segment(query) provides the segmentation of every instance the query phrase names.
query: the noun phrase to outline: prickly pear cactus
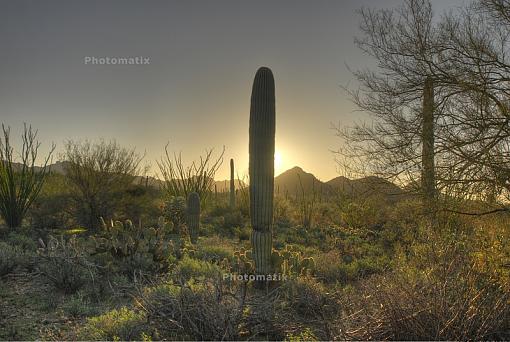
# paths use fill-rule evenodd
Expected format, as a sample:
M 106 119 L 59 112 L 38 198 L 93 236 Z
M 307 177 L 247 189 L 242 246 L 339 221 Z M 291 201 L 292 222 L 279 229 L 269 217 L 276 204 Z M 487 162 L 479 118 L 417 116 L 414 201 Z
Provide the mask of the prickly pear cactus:
M 188 195 L 187 206 L 187 224 L 190 236 L 191 242 L 196 243 L 199 234 L 200 218 L 200 198 L 197 192 L 193 192 Z
M 158 228 L 149 227 L 135 226 L 130 219 L 123 222 L 111 220 L 108 224 L 101 217 L 101 232 L 96 236 L 91 238 L 90 254 L 109 254 L 113 260 L 111 264 L 115 265 L 129 273 L 134 269 L 138 269 L 146 271 L 149 268 L 156 269 L 164 269 L 169 255 L 169 246 L 165 239 L 165 233 L 168 228 L 163 218 L 158 219 Z
M 272 256 L 273 267 L 275 272 L 284 275 L 291 276 L 301 276 L 310 275 L 315 268 L 315 260 L 311 257 L 304 257 L 302 253 L 296 251 L 288 244 L 283 250 L 279 251 L 273 251 Z
M 273 207 L 274 185 L 274 163 L 275 141 L 275 88 L 273 75 L 270 69 L 262 66 L 256 73 L 252 88 L 249 130 L 249 166 L 250 188 L 250 211 L 252 230 L 251 243 L 257 274 L 270 274 L 272 270 L 271 264 L 272 246 Z
M 254 270 L 254 266 L 252 260 L 252 252 L 249 250 L 245 250 L 242 246 L 241 249 L 237 251 L 234 252 L 233 270 L 239 274 L 251 274 Z
M 170 222 L 171 222 L 173 226 L 177 233 L 179 233 L 180 229 L 186 222 L 186 199 L 181 196 L 173 196 L 165 203 L 164 214 L 165 218 Z

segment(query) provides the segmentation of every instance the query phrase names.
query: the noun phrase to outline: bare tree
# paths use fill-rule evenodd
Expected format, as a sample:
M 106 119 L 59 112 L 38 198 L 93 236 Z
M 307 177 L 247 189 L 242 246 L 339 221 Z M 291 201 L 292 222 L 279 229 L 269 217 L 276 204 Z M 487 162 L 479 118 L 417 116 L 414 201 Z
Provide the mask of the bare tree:
M 120 146 L 114 141 L 93 143 L 89 141 L 79 142 L 70 140 L 66 142 L 63 156 L 66 161 L 66 176 L 77 191 L 77 202 L 85 211 L 84 224 L 93 229 L 97 229 L 100 224 L 100 217 L 110 217 L 115 206 L 115 193 L 126 188 L 132 184 L 135 178 L 140 172 L 140 163 L 143 157 L 136 153 L 134 149 L 130 150 Z
M 49 171 L 48 163 L 56 145 L 52 145 L 51 149 L 40 168 L 36 166 L 37 157 L 40 144 L 37 138 L 37 131 L 33 131 L 31 126 L 24 125 L 24 131 L 22 135 L 22 149 L 20 154 L 19 165 L 16 161 L 13 148 L 10 141 L 10 127 L 5 127 L 2 123 L 3 139 L 0 136 L 0 213 L 9 228 L 16 228 L 21 226 L 23 218 L 33 202 L 37 197 L 43 185 L 45 178 Z
M 359 82 L 359 89 L 348 91 L 357 107 L 361 110 L 371 114 L 373 121 L 369 123 L 359 123 L 351 127 L 337 127 L 337 133 L 343 140 L 343 146 L 339 151 L 338 161 L 349 173 L 357 175 L 375 174 L 398 182 L 419 184 L 422 157 L 422 97 L 424 90 L 425 81 L 432 73 L 429 66 L 429 61 L 433 61 L 437 31 L 433 24 L 433 13 L 429 2 L 418 1 L 406 1 L 402 7 L 395 11 L 389 10 L 373 10 L 364 8 L 360 10 L 362 38 L 355 39 L 357 46 L 365 53 L 375 58 L 378 63 L 378 70 L 360 70 L 352 72 Z M 436 85 L 436 97 L 440 98 L 446 95 L 441 87 Z
M 449 12 L 435 22 L 430 2 L 423 0 L 409 0 L 396 10 L 360 10 L 363 38 L 355 40 L 360 49 L 377 60 L 378 70 L 353 71 L 360 85 L 359 89 L 349 91 L 359 109 L 372 115 L 372 123 L 360 123 L 348 128 L 337 128 L 338 135 L 345 141 L 339 152 L 339 162 L 351 172 L 376 174 L 422 190 L 422 178 L 426 160 L 429 175 L 432 165 L 423 154 L 435 155 L 434 172 L 438 191 L 461 197 L 483 198 L 490 196 L 499 198 L 502 190 L 507 192 L 510 186 L 509 147 L 510 128 L 509 124 L 510 66 L 507 59 L 510 44 L 510 2 L 502 0 L 482 0 L 455 13 Z M 423 148 L 424 112 L 421 107 L 427 78 L 434 84 L 433 127 L 433 152 Z

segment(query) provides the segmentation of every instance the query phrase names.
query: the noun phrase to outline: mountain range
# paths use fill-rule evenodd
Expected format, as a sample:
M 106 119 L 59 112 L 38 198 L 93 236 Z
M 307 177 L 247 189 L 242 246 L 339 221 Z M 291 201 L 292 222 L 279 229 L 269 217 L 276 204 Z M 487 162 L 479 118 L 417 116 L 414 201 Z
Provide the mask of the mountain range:
M 310 194 L 314 192 L 318 195 L 328 196 L 338 194 L 344 194 L 352 196 L 369 196 L 379 194 L 387 196 L 390 198 L 405 194 L 405 191 L 396 185 L 382 178 L 371 176 L 358 179 L 352 179 L 342 176 L 337 177 L 325 182 L 320 180 L 312 174 L 305 171 L 301 168 L 296 166 L 275 177 L 275 192 L 281 194 L 288 194 L 294 196 L 304 194 Z M 137 176 L 135 182 L 142 184 L 146 182 L 149 186 L 162 187 L 163 181 L 151 176 Z M 48 166 L 51 172 L 64 175 L 67 162 L 58 161 Z M 218 192 L 222 192 L 229 191 L 230 184 L 228 180 L 216 180 L 214 183 Z M 236 189 L 243 185 L 243 181 L 235 179 L 235 185 Z M 17 169 L 21 169 L 21 164 L 16 164 Z M 41 168 L 36 166 L 36 170 Z
M 295 167 L 286 171 L 275 178 L 275 191 L 281 193 L 287 192 L 292 195 L 309 194 L 315 192 L 324 195 L 344 194 L 352 196 L 369 196 L 379 194 L 391 197 L 401 195 L 405 193 L 401 188 L 385 179 L 373 176 L 366 177 L 352 180 L 343 176 L 339 176 L 328 181 L 324 182 L 316 178 L 313 174 L 306 172 L 301 167 Z

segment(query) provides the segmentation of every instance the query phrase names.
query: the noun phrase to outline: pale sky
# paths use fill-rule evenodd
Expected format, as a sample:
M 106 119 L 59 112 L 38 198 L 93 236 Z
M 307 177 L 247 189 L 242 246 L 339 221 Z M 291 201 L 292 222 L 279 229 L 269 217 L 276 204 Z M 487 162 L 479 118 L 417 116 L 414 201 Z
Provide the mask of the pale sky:
M 182 151 L 186 161 L 197 158 L 207 148 L 226 149 L 224 163 L 216 179 L 228 178 L 229 158 L 234 158 L 240 174 L 247 173 L 249 108 L 252 80 L 259 66 L 268 66 L 273 70 L 276 86 L 277 125 L 276 130 L 277 174 L 297 165 L 325 181 L 338 175 L 331 150 L 339 147 L 339 141 L 330 128 L 332 123 L 349 124 L 364 117 L 353 106 L 341 87 L 355 82 L 346 65 L 355 69 L 373 65 L 373 61 L 359 51 L 352 41 L 359 34 L 356 10 L 363 6 L 385 8 L 398 6 L 400 0 L 241 1 L 237 0 L 195 1 L 48 1 L 0 1 L 0 121 L 12 127 L 12 135 L 19 135 L 24 121 L 38 129 L 43 153 L 54 141 L 61 152 L 64 139 L 115 139 L 125 147 L 135 147 L 157 171 L 155 160 L 161 156 L 168 141 L 171 151 Z M 86 56 L 103 57 L 143 56 L 150 58 L 150 65 L 84 65 Z M 434 0 L 433 7 L 437 14 L 461 4 L 463 0 Z

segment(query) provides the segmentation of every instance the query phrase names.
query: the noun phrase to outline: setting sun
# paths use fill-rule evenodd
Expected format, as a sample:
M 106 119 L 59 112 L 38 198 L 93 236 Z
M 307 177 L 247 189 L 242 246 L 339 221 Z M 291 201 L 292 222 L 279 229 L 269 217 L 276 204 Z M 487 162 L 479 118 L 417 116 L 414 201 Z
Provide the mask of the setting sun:
M 281 153 L 279 150 L 275 150 L 274 159 L 274 164 L 275 174 L 278 174 L 284 171 L 282 168 L 283 166 L 282 154 Z

